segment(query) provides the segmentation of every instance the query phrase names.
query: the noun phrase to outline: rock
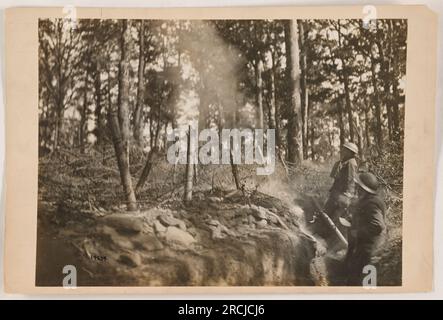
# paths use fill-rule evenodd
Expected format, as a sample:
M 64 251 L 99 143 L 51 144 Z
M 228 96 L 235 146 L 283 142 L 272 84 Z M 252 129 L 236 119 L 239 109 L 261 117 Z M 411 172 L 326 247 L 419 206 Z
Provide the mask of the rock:
M 112 239 L 115 244 L 122 248 L 127 249 L 133 249 L 133 243 L 125 238 L 120 237 L 118 238 L 114 238 Z
M 171 226 L 167 228 L 165 235 L 166 241 L 175 244 L 181 245 L 187 247 L 194 243 L 195 241 L 194 237 L 187 232 L 173 226 Z
M 280 199 L 275 198 L 257 194 L 255 195 L 257 196 L 254 200 L 254 204 L 255 203 L 259 206 L 267 209 L 271 211 L 276 212 L 282 211 L 286 208 L 285 207 Z
M 197 235 L 197 230 L 195 228 L 191 227 L 187 229 L 188 234 L 189 233 L 194 237 L 198 236 Z
M 267 220 L 263 219 L 259 221 L 256 223 L 257 228 L 263 228 L 267 226 Z
M 141 265 L 141 258 L 139 254 L 135 253 L 124 253 L 126 254 L 121 254 L 118 260 L 118 262 L 133 268 L 138 266 Z
M 154 230 L 158 233 L 162 233 L 166 232 L 166 227 L 157 220 L 155 220 L 154 223 Z
M 215 219 L 210 219 L 212 220 L 209 220 L 208 224 L 211 226 L 216 226 L 220 225 L 220 222 L 219 221 Z
M 164 214 L 164 210 L 157 208 L 149 208 L 151 209 L 142 212 L 142 214 L 147 222 L 153 223 L 158 216 L 162 214 Z
M 164 225 L 168 227 L 169 226 L 179 227 L 181 229 L 185 231 L 186 231 L 186 226 L 185 222 L 172 216 L 173 215 L 160 215 L 159 217 L 158 215 L 158 220 Z
M 274 213 L 277 213 L 279 211 L 274 207 L 270 208 L 268 210 Z
M 128 238 L 121 235 L 113 228 L 106 225 L 102 227 L 100 231 L 111 239 L 111 241 L 119 247 L 125 249 L 133 249 L 133 245 L 131 241 Z
M 212 232 L 212 239 L 221 239 L 226 237 L 226 235 L 230 235 L 231 236 L 236 235 L 224 225 L 219 222 L 218 220 L 214 219 L 213 219 L 208 222 L 209 226 L 209 228 Z
M 225 198 L 229 198 L 237 196 L 241 196 L 242 195 L 240 190 L 235 189 L 231 191 L 227 193 L 226 192 Z
M 210 226 L 211 232 L 212 230 L 211 238 L 214 239 L 221 239 L 226 237 L 222 234 L 222 231 L 220 227 L 218 226 Z
M 250 225 L 254 225 L 255 221 L 255 219 L 252 215 L 248 215 L 248 224 Z
M 270 217 L 269 215 L 269 221 L 274 224 L 279 224 L 279 222 L 277 218 L 276 217 L 271 215 Z
M 208 204 L 207 202 L 207 207 L 209 207 L 216 210 L 222 210 L 223 208 L 223 203 L 221 202 L 209 202 Z
M 220 223 L 219 227 L 222 232 L 228 235 L 232 236 L 236 236 L 235 232 L 232 231 L 225 226 L 221 224 Z
M 95 255 L 99 255 L 99 253 L 94 242 L 90 239 L 86 238 L 88 239 L 84 239 L 82 245 L 83 245 L 83 249 L 87 257 L 88 256 L 90 258 Z
M 98 217 L 102 217 L 106 215 L 106 213 L 99 210 L 95 210 L 97 211 L 93 211 L 94 216 Z
M 258 219 L 259 220 L 267 219 L 266 209 L 265 208 L 253 205 L 251 207 L 251 211 L 252 215 Z
M 206 197 L 205 196 L 203 193 L 199 192 L 197 194 L 196 192 L 193 196 L 194 200 L 202 200 Z
M 141 232 L 143 229 L 143 222 L 140 218 L 132 216 L 128 214 L 112 214 L 104 217 L 103 220 L 104 222 L 109 225 L 116 229 L 119 233 L 127 235 L 128 234 L 135 234 Z
M 218 197 L 212 196 L 207 198 L 209 199 L 208 200 L 211 202 L 215 203 L 219 203 L 223 201 L 223 199 Z
M 291 207 L 289 211 L 294 217 L 298 219 L 304 215 L 304 210 L 299 206 L 295 205 Z
M 161 250 L 165 247 L 163 245 L 155 236 L 151 235 L 146 234 L 138 236 L 135 240 L 136 240 L 136 245 L 144 250 L 148 251 L 152 251 Z
M 282 227 L 287 230 L 290 229 L 287 226 L 280 217 L 275 214 L 271 212 L 269 212 L 269 216 L 275 217 L 275 218 L 278 222 L 278 224 Z
M 144 223 L 143 226 L 143 233 L 152 233 L 154 232 L 153 225 L 152 223 L 152 225 L 147 223 Z

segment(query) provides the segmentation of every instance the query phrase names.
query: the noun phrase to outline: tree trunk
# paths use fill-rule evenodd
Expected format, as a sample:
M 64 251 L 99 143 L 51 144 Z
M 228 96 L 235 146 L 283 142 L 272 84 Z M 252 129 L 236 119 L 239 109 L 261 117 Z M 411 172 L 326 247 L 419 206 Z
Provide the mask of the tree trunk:
M 96 144 L 99 145 L 103 144 L 104 126 L 103 122 L 102 109 L 103 109 L 102 102 L 101 86 L 100 71 L 97 71 L 97 73 L 94 84 L 95 88 L 95 93 L 96 105 L 95 109 L 96 127 Z
M 128 69 L 128 56 L 126 48 L 129 32 L 126 19 L 119 22 L 122 24 L 122 28 L 120 38 L 121 55 L 120 59 L 118 77 L 118 90 L 117 109 L 118 115 L 114 113 L 111 109 L 108 112 L 108 120 L 112 136 L 122 184 L 124 191 L 128 210 L 132 211 L 137 209 L 136 199 L 132 184 L 132 181 L 129 168 L 129 138 L 130 134 L 129 125 L 129 109 L 128 96 L 129 92 Z
M 303 153 L 301 125 L 301 109 L 300 86 L 299 48 L 298 43 L 298 30 L 296 20 L 287 20 L 284 25 L 285 33 L 286 60 L 287 65 L 286 70 L 291 89 L 290 92 L 291 96 L 290 105 L 290 109 L 288 123 L 287 139 L 288 143 L 288 161 L 297 164 L 301 163 Z
M 137 195 L 142 187 L 143 187 L 147 180 L 149 176 L 149 174 L 152 168 L 153 163 L 153 159 L 158 151 L 158 149 L 154 148 L 149 151 L 149 152 L 146 163 L 140 176 L 136 186 L 135 192 Z
M 128 51 L 126 47 L 129 42 L 130 31 L 127 27 L 127 21 L 123 19 L 122 24 L 122 33 L 120 41 L 121 53 L 121 57 L 119 65 L 118 80 L 118 98 L 117 96 L 118 115 L 119 121 L 122 138 L 127 149 L 129 146 L 130 131 L 129 114 L 129 70 Z
M 237 190 L 241 190 L 242 189 L 240 183 L 238 175 L 238 169 L 236 164 L 234 164 L 232 152 L 232 150 L 230 150 L 230 160 L 231 168 L 234 180 L 236 187 Z
M 357 145 L 358 147 L 360 160 L 364 161 L 364 151 L 363 136 L 363 132 L 360 123 L 360 119 L 358 115 L 356 118 L 355 124 L 355 128 L 357 133 Z
M 256 92 L 257 114 L 257 121 L 256 128 L 263 128 L 264 126 L 263 102 L 263 81 L 262 77 L 263 67 L 263 63 L 260 57 L 257 57 L 256 63 L 255 64 L 256 86 Z
M 142 116 L 143 103 L 144 93 L 144 71 L 145 67 L 144 50 L 144 38 L 145 23 L 142 19 L 140 23 L 139 38 L 139 50 L 138 73 L 138 78 L 137 91 L 136 104 L 134 112 L 134 122 L 133 133 L 135 141 L 138 146 L 142 148 L 143 146 Z
M 273 66 L 272 68 L 269 72 L 269 102 L 268 123 L 268 127 L 271 129 L 276 129 L 276 107 L 275 86 L 275 82 Z M 274 64 L 273 60 L 275 59 L 271 58 L 272 60 L 272 65 Z
M 302 20 L 297 20 L 297 23 L 299 30 L 298 42 L 300 50 L 300 100 L 301 106 L 302 128 L 302 135 L 303 155 L 303 159 L 307 159 L 308 155 L 308 124 L 307 126 L 308 120 L 307 110 L 308 106 L 308 94 L 306 77 L 307 65 L 307 61 L 305 45 L 305 37 L 304 26 Z
M 81 113 L 81 117 L 79 125 L 79 139 L 80 153 L 83 154 L 85 153 L 85 137 L 87 110 L 87 94 L 86 87 L 85 87 L 83 95 L 83 103 Z
M 154 147 L 159 147 L 160 145 L 159 143 L 160 139 L 159 139 L 162 126 L 161 121 L 161 106 L 159 106 L 157 116 L 157 121 L 155 134 L 154 141 Z
M 167 139 L 168 129 L 167 131 L 169 123 L 169 122 L 167 119 L 165 120 L 164 129 L 163 144 L 163 148 L 166 149 L 168 139 L 167 141 Z
M 353 122 L 354 124 L 350 97 L 349 80 L 348 76 L 345 72 L 344 79 L 345 99 L 346 112 L 347 112 L 349 128 L 349 138 L 351 142 L 355 142 L 355 136 Z
M 56 113 L 55 125 L 54 132 L 53 151 L 55 151 L 57 149 L 60 144 L 61 136 L 62 138 L 63 128 L 64 112 L 63 108 L 58 108 L 57 112 Z
M 274 124 L 276 141 L 276 145 L 279 149 L 281 146 L 280 122 L 280 110 L 279 105 L 277 99 L 276 88 L 275 81 L 276 83 L 276 78 L 277 68 L 276 61 L 277 57 L 275 51 L 272 55 L 272 69 L 270 74 L 271 76 L 270 81 L 271 79 L 271 103 L 274 109 L 273 116 L 274 114 Z
M 375 64 L 375 60 L 371 50 L 371 68 L 372 82 L 374 93 L 375 114 L 376 120 L 375 135 L 376 139 L 377 146 L 381 151 L 383 148 L 382 123 L 381 110 L 379 95 L 376 75 Z
M 367 103 L 365 98 L 365 107 L 364 111 L 365 119 L 365 131 L 366 147 L 369 148 L 370 148 L 371 144 L 370 137 L 370 122 L 369 115 L 370 103 Z
M 306 126 L 307 126 L 308 139 L 309 143 L 307 146 L 308 148 L 310 144 L 311 154 L 311 159 L 315 161 L 314 142 L 315 138 L 314 134 L 314 129 L 313 120 L 311 116 L 312 110 L 312 99 L 309 99 L 309 95 L 307 98 L 308 99 L 307 104 L 307 122 Z
M 399 106 L 400 100 L 398 88 L 399 66 L 399 56 L 398 47 L 394 42 L 394 38 L 392 34 L 390 39 L 393 50 L 392 76 L 392 84 L 393 92 L 392 107 L 393 129 L 393 138 L 396 142 L 400 135 L 400 117 Z M 392 20 L 389 20 L 391 33 L 393 32 L 395 27 Z
M 199 97 L 199 102 L 198 113 L 199 111 L 198 118 L 198 130 L 200 131 L 207 128 L 208 117 L 209 109 L 209 102 L 207 98 L 207 94 L 206 89 L 202 84 L 201 88 L 200 88 L 198 93 Z
M 150 148 L 151 150 L 154 146 L 154 119 L 153 121 L 154 113 L 152 112 L 152 108 L 151 106 L 151 110 L 149 118 L 149 136 Z
M 311 158 L 313 162 L 315 159 L 315 155 L 314 138 L 314 129 L 312 125 L 310 128 L 310 140 L 311 154 Z
M 108 122 L 112 136 L 115 151 L 117 159 L 118 166 L 127 204 L 127 208 L 130 212 L 136 210 L 136 201 L 135 194 L 132 187 L 132 182 L 129 170 L 129 159 L 126 147 L 124 142 L 121 137 L 121 133 L 119 127 L 119 122 L 117 116 L 114 112 L 110 111 L 108 114 Z
M 303 158 L 306 159 L 308 158 L 308 154 L 309 136 L 308 138 L 309 132 L 309 114 L 308 110 L 309 106 L 309 93 L 307 87 L 304 91 L 304 97 L 302 105 L 304 110 L 302 113 L 303 117 L 302 122 L 302 131 L 303 151 Z
M 396 78 L 393 82 L 393 95 L 392 104 L 393 132 L 393 140 L 396 141 L 399 139 L 400 135 L 400 121 L 399 102 L 400 98 L 398 88 L 398 79 Z
M 187 154 L 186 175 L 185 188 L 184 195 L 184 199 L 185 203 L 192 201 L 193 178 L 194 168 L 194 167 L 191 160 L 192 156 L 191 143 L 191 126 L 189 126 L 189 132 L 187 140 Z
M 344 85 L 345 97 L 345 105 L 348 118 L 349 132 L 349 139 L 351 142 L 355 142 L 353 120 L 352 108 L 351 103 L 350 97 L 349 78 L 349 73 L 348 75 L 349 70 L 343 57 L 340 57 L 340 58 L 342 65 L 342 80 Z M 341 40 L 342 36 L 341 31 L 341 23 L 339 19 L 338 22 L 338 44 L 340 48 L 342 45 Z
M 378 23 L 377 24 L 377 35 L 375 43 L 378 49 L 380 61 L 380 72 L 382 79 L 383 83 L 384 97 L 384 103 L 386 110 L 387 114 L 388 126 L 388 132 L 389 140 L 392 140 L 393 124 L 392 122 L 391 97 L 390 89 L 391 85 L 391 72 L 390 61 L 392 54 L 391 42 L 388 42 L 387 47 L 388 52 L 386 57 L 384 51 L 384 47 L 379 36 Z
M 64 86 L 62 66 L 63 60 L 63 45 L 62 41 L 63 27 L 63 22 L 59 20 L 56 24 L 56 33 L 55 56 L 56 70 L 55 74 L 56 78 L 56 84 L 54 96 L 55 100 L 56 115 L 55 124 L 54 138 L 53 145 L 53 151 L 55 151 L 63 141 L 63 132 L 64 108 L 65 88 Z
M 83 94 L 83 104 L 81 112 L 79 139 L 80 149 L 80 151 L 83 155 L 85 152 L 85 140 L 86 136 L 85 136 L 87 124 L 87 105 L 88 101 L 87 96 L 88 87 L 89 79 L 89 68 L 87 65 L 86 69 L 86 73 L 85 76 Z
M 339 132 L 340 145 L 343 145 L 345 142 L 345 132 L 343 120 L 343 108 L 342 103 L 343 103 L 341 98 L 338 98 L 337 100 L 338 114 L 338 122 L 339 128 L 340 134 Z

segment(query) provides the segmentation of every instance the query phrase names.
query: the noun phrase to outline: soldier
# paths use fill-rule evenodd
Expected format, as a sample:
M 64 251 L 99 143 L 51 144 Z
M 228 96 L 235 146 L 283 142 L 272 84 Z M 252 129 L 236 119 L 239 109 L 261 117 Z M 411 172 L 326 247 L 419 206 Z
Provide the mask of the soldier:
M 372 173 L 362 173 L 357 176 L 355 180 L 357 186 L 358 200 L 352 215 L 352 222 L 351 226 L 348 250 L 345 262 L 348 273 L 348 285 L 362 286 L 363 268 L 367 265 L 373 264 L 374 257 L 384 242 L 386 233 L 385 216 L 386 207 L 384 201 L 376 194 L 379 187 L 378 179 Z
M 342 145 L 340 156 L 340 161 L 336 162 L 334 165 L 330 175 L 334 180 L 332 187 L 330 189 L 330 194 L 325 206 L 325 211 L 331 219 L 336 225 L 338 228 L 343 230 L 339 222 L 339 218 L 342 217 L 347 216 L 347 210 L 355 193 L 355 180 L 358 170 L 357 162 L 355 158 L 358 153 L 358 147 L 353 143 L 347 142 Z

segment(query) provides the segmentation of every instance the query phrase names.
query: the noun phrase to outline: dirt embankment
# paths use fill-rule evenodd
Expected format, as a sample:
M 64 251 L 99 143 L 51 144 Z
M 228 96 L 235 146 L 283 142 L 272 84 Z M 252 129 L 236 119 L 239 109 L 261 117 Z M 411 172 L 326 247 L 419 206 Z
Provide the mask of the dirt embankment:
M 107 211 L 103 210 L 80 211 L 66 204 L 60 205 L 41 201 L 39 209 L 39 224 L 37 274 L 36 283 L 40 286 L 58 286 L 62 284 L 62 266 L 69 264 L 76 266 L 79 286 L 98 285 L 113 286 L 183 286 L 187 285 L 202 286 L 209 285 L 213 286 L 314 285 L 323 285 L 327 283 L 316 255 L 316 241 L 302 230 L 303 213 L 299 206 L 286 206 L 281 200 L 258 192 L 246 199 L 240 192 L 220 192 L 210 193 L 197 193 L 192 203 L 186 206 L 172 199 L 152 208 L 131 213 L 120 210 Z

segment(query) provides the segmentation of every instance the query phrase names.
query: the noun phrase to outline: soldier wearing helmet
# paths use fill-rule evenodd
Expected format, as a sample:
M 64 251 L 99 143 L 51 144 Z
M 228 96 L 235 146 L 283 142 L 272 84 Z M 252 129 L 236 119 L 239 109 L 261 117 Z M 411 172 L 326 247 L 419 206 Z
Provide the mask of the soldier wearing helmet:
M 356 155 L 358 154 L 358 147 L 353 143 L 347 142 L 342 145 L 340 156 L 340 160 L 334 164 L 332 171 L 330 176 L 334 179 L 333 185 L 330 189 L 330 194 L 325 206 L 325 211 L 335 224 L 341 229 L 343 229 L 339 223 L 340 217 L 346 216 L 348 208 L 355 193 L 355 181 L 358 171 L 358 167 L 356 159 Z
M 363 269 L 366 265 L 374 264 L 374 258 L 384 241 L 386 232 L 385 217 L 386 205 L 377 192 L 379 185 L 378 179 L 372 173 L 361 173 L 355 179 L 357 186 L 358 200 L 353 211 L 348 250 L 345 263 L 346 263 L 348 272 L 348 285 L 362 285 L 363 273 Z

